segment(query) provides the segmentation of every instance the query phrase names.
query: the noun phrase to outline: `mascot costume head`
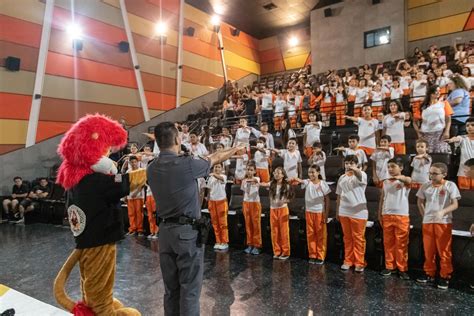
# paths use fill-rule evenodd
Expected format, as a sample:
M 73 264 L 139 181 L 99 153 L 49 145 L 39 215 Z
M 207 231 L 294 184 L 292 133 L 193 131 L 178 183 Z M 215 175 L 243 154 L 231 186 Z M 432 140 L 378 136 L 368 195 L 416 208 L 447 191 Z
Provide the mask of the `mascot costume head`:
M 55 279 L 54 288 L 55 297 L 59 304 L 77 316 L 104 315 L 141 315 L 136 309 L 125 307 L 117 299 L 113 298 L 113 289 L 115 273 L 116 247 L 114 242 L 101 244 L 98 246 L 75 249 L 64 264 Z M 127 191 L 117 189 L 112 175 L 117 174 L 117 168 L 115 162 L 108 158 L 110 152 L 124 147 L 127 143 L 127 133 L 119 123 L 103 115 L 96 114 L 85 116 L 72 126 L 63 138 L 58 148 L 58 153 L 63 160 L 58 172 L 57 183 L 73 193 L 82 190 L 81 180 L 90 175 L 100 174 L 101 179 L 107 178 L 111 187 L 119 192 L 116 196 L 125 196 Z M 79 261 L 81 277 L 81 292 L 83 297 L 81 302 L 74 302 L 65 291 L 65 284 L 72 270 Z M 90 204 L 90 208 L 97 207 L 96 212 L 106 212 L 118 214 L 119 210 L 114 205 L 120 203 L 118 199 L 112 203 L 101 201 L 106 198 L 97 193 Z M 68 215 L 73 233 L 77 223 L 78 214 L 74 212 L 74 208 L 79 208 L 83 215 L 92 209 L 81 209 L 82 205 L 71 205 L 68 209 Z M 83 226 L 79 234 L 86 234 L 91 224 L 97 217 L 87 215 L 82 222 Z M 87 187 L 100 192 L 97 186 L 93 184 Z M 97 239 L 103 238 L 105 233 L 101 232 Z M 101 208 L 96 205 L 108 205 L 110 206 Z M 72 197 L 72 203 L 77 204 Z M 95 241 L 95 236 L 89 236 Z M 126 177 L 128 186 L 128 175 Z

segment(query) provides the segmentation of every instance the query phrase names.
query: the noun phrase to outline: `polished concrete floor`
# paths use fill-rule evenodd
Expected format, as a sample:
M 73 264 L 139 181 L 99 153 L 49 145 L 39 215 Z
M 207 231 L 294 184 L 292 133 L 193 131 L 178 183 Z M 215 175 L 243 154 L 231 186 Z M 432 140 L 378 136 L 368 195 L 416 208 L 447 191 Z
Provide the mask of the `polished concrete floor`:
M 393 277 L 383 278 L 375 271 L 367 270 L 363 275 L 350 272 L 340 272 L 338 264 L 328 263 L 322 267 L 311 265 L 301 259 L 292 258 L 285 262 L 273 260 L 268 253 L 256 257 L 244 255 L 241 250 L 232 250 L 228 253 L 215 253 L 208 247 L 205 257 L 205 276 L 201 298 L 201 315 L 304 315 L 337 313 L 350 314 L 433 314 L 474 315 L 474 292 L 470 291 L 462 277 L 453 288 L 445 291 L 429 286 L 421 286 L 412 281 L 403 281 Z M 57 305 L 52 294 L 52 286 L 55 275 L 73 248 L 73 238 L 68 228 L 39 224 L 20 226 L 1 224 L 0 229 L 0 282 L 21 292 L 53 305 Z M 162 298 L 164 290 L 159 267 L 158 242 L 131 237 L 119 243 L 115 289 L 115 296 L 128 305 L 139 309 L 143 315 L 163 315 Z M 79 298 L 79 269 L 75 269 L 69 281 L 68 293 L 75 298 Z

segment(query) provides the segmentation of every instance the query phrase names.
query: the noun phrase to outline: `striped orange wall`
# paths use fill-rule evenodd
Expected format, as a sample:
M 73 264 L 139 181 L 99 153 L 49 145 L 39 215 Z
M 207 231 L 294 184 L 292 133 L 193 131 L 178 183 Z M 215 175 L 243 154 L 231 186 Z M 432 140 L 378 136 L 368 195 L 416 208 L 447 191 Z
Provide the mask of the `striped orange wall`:
M 288 70 L 301 68 L 311 62 L 310 54 L 311 46 L 310 41 L 309 28 L 301 28 L 287 33 L 262 39 L 258 44 L 261 73 L 266 74 L 280 72 Z M 290 47 L 288 42 L 293 35 L 300 41 L 295 47 Z
M 127 40 L 118 0 L 74 1 L 74 12 L 71 12 L 71 0 L 56 0 L 46 67 L 46 73 L 37 136 L 37 142 L 63 133 L 74 122 L 87 113 L 103 113 L 117 119 L 123 116 L 131 126 L 143 122 L 143 112 L 141 108 L 130 54 L 120 52 L 117 46 L 118 42 Z M 37 0 L 3 0 L 0 4 L 0 50 L 2 54 L 0 61 L 0 154 L 23 147 L 25 142 L 38 57 L 45 4 Z M 179 0 L 126 0 L 129 21 L 140 67 L 147 103 L 152 117 L 175 107 Z M 223 73 L 216 34 L 208 24 L 210 16 L 186 4 L 184 8 L 185 27 L 195 27 L 194 37 L 183 36 L 183 80 L 180 102 L 184 103 L 223 85 Z M 241 31 L 240 37 L 233 37 L 230 32 L 231 25 L 222 24 L 228 76 L 233 80 L 239 79 L 250 73 L 260 74 L 260 56 L 257 40 Z M 75 52 L 66 30 L 72 19 L 83 28 L 83 51 Z M 166 44 L 162 44 L 154 35 L 154 24 L 160 20 L 166 21 L 169 28 Z M 5 70 L 4 59 L 7 55 L 21 58 L 21 68 L 18 73 Z

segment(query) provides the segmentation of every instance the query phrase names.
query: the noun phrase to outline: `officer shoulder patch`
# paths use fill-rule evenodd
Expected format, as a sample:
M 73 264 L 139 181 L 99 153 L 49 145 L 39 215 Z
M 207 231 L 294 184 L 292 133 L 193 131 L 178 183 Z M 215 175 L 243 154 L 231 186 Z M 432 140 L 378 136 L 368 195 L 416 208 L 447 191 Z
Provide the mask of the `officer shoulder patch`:
M 77 206 L 75 205 L 71 205 L 68 209 L 68 219 L 73 236 L 76 237 L 80 235 L 84 230 L 86 225 L 86 216 L 83 210 Z

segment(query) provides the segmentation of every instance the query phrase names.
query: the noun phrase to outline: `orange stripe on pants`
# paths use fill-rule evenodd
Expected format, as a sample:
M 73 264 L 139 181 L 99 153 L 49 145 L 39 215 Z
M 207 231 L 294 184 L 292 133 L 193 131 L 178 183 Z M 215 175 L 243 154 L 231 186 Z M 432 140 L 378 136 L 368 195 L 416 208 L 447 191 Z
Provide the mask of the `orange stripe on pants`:
M 144 201 L 141 197 L 136 199 L 128 199 L 127 203 L 128 209 L 129 225 L 129 232 L 143 232 L 143 207 Z
M 308 158 L 310 158 L 313 154 L 313 150 L 312 146 L 305 146 L 304 151 L 304 155 Z
M 242 207 L 245 222 L 246 234 L 246 244 L 253 247 L 260 248 L 262 247 L 261 224 L 261 206 L 260 202 L 245 202 L 244 200 L 243 205 L 243 209 Z
M 208 207 L 211 219 L 211 221 L 214 231 L 216 239 L 216 243 L 220 244 L 229 242 L 228 233 L 228 225 L 227 221 L 228 209 L 227 199 L 217 201 L 208 201 Z
M 284 116 L 280 116 L 276 115 L 274 117 L 274 128 L 275 130 L 279 130 L 281 125 L 281 122 L 284 120 Z
M 154 234 L 158 233 L 158 227 L 156 223 L 156 204 L 154 199 L 153 196 L 147 196 L 146 201 L 146 206 L 148 215 L 148 219 L 150 228 L 150 234 Z
M 410 223 L 409 216 L 391 215 L 383 215 L 382 218 L 383 235 L 384 241 L 385 263 L 386 269 L 392 270 L 397 269 L 402 272 L 406 272 L 408 269 L 408 246 Z
M 338 216 L 342 227 L 343 232 L 344 250 L 344 264 L 351 266 L 366 267 L 365 256 L 366 241 L 365 238 L 365 232 L 367 220 L 363 219 L 357 219 L 349 217 L 343 216 Z
M 406 153 L 406 148 L 405 143 L 391 143 L 390 145 L 393 149 L 394 147 L 394 154 L 397 155 L 405 155 Z
M 428 224 L 422 224 L 423 240 L 423 246 L 425 255 L 424 270 L 426 274 L 432 277 L 435 277 L 437 268 L 436 263 L 436 255 L 438 255 L 440 259 L 440 274 L 441 278 L 450 278 L 452 272 L 453 272 L 451 247 L 452 237 L 452 224 L 426 223 Z
M 260 182 L 265 183 L 271 182 L 270 181 L 270 176 L 268 168 L 267 169 L 263 169 L 257 168 L 256 171 L 256 176 L 260 178 Z
M 345 103 L 336 103 L 336 109 L 335 107 L 336 117 L 336 125 L 339 126 L 343 126 L 346 124 L 346 120 L 344 117 L 346 113 L 346 107 Z
M 297 115 L 293 115 L 289 116 L 290 123 L 290 127 L 292 128 L 296 128 L 297 126 Z
M 327 242 L 327 229 L 326 224 L 324 221 L 324 217 L 322 212 L 318 213 L 306 211 L 305 218 L 306 216 L 306 225 L 307 239 L 309 258 L 312 259 L 319 259 L 324 261 L 326 256 Z
M 413 101 L 412 104 L 412 109 L 413 117 L 416 119 L 421 119 L 421 107 L 422 101 Z
M 290 256 L 290 247 L 289 224 L 289 210 L 287 206 L 282 208 L 270 208 L 270 218 L 271 234 L 272 244 L 274 255 L 279 256 Z
M 462 176 L 458 176 L 458 185 L 459 189 L 468 190 L 474 190 L 474 179 L 471 179 L 467 177 Z

